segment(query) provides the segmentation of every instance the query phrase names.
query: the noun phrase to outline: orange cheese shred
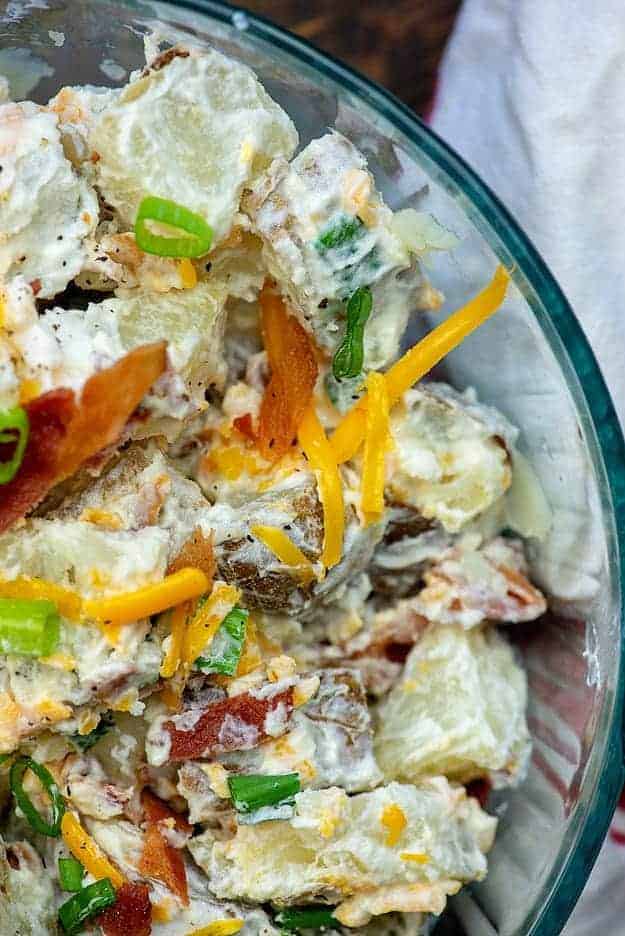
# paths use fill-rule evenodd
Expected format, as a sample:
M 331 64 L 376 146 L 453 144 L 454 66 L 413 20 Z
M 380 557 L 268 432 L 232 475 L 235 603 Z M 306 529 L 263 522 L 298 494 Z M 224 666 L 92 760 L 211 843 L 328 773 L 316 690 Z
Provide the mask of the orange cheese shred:
M 433 330 L 398 360 L 385 375 L 390 407 L 394 405 L 403 394 L 499 309 L 505 297 L 510 277 L 508 271 L 500 264 L 491 281 L 480 293 Z M 351 459 L 362 443 L 366 429 L 366 414 L 368 395 L 364 395 L 360 400 L 342 419 L 331 438 L 330 443 L 339 464 Z
M 61 824 L 61 830 L 64 841 L 72 854 L 85 868 L 91 874 L 97 879 L 109 878 L 113 886 L 118 889 L 127 881 L 122 874 L 108 859 L 97 844 L 86 832 L 75 815 L 71 811 L 66 811 L 63 816 Z
M 390 440 L 389 409 L 389 401 L 386 381 L 382 373 L 372 372 L 367 376 L 367 393 L 368 403 L 366 411 L 366 424 L 361 485 L 361 509 L 365 526 L 380 519 L 384 511 L 385 462 Z
M 299 441 L 311 468 L 315 471 L 324 515 L 324 535 L 321 561 L 327 569 L 335 565 L 341 560 L 343 545 L 345 517 L 343 492 L 340 474 L 336 458 L 313 406 L 311 404 L 304 414 L 299 429 Z

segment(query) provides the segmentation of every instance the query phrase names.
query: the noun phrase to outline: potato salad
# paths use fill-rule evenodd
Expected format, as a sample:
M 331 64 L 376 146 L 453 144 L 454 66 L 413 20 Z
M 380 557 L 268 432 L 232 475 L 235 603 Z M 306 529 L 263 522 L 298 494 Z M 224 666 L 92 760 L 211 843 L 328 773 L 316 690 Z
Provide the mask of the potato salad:
M 334 129 L 302 146 L 293 122 L 248 67 L 209 47 L 172 46 L 153 55 L 124 88 L 64 87 L 45 105 L 25 101 L 0 103 L 0 936 L 91 933 L 107 936 L 270 936 L 324 932 L 336 936 L 424 936 L 451 896 L 485 877 L 498 823 L 487 796 L 521 782 L 528 763 L 527 680 L 505 628 L 541 617 L 546 599 L 530 581 L 522 534 L 548 525 L 548 512 L 510 422 L 475 396 L 429 378 L 432 368 L 502 306 L 510 276 L 504 267 L 412 348 L 404 337 L 409 323 L 436 313 L 445 298 L 428 280 L 432 252 L 453 250 L 457 239 L 426 212 L 388 208 L 361 151 Z M 521 508 L 529 484 L 536 522 L 528 524 Z

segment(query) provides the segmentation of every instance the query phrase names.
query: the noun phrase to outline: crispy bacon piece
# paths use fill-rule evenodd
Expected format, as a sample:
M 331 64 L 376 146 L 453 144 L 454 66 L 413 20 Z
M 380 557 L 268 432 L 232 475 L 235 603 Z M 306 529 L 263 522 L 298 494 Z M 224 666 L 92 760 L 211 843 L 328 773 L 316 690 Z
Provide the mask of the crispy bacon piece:
M 71 475 L 87 460 L 117 440 L 130 416 L 145 394 L 166 368 L 166 342 L 138 347 L 110 367 L 95 374 L 86 382 L 79 402 L 71 390 L 61 388 L 39 396 L 25 406 L 30 422 L 30 435 L 23 461 L 15 478 L 0 490 L 0 533 L 40 503 L 53 486 Z
M 145 789 L 142 794 L 142 803 L 144 810 L 144 816 L 147 826 L 142 854 L 139 865 L 140 874 L 160 881 L 187 906 L 189 902 L 185 865 L 181 852 L 170 843 L 165 834 L 168 821 L 177 830 L 190 835 L 192 828 L 183 817 L 173 811 L 160 799 Z
M 215 562 L 213 548 L 213 536 L 205 537 L 202 531 L 198 526 L 194 531 L 190 538 L 184 543 L 178 555 L 172 560 L 167 569 L 167 574 L 172 574 L 186 567 L 195 567 L 203 571 L 209 581 L 209 590 L 212 584 L 215 568 Z
M 251 413 L 248 412 L 241 416 L 235 418 L 232 423 L 234 428 L 242 435 L 249 440 L 256 441 L 257 436 L 253 426 L 253 421 Z
M 312 398 L 318 370 L 314 349 L 310 336 L 294 316 L 289 315 L 282 299 L 265 284 L 260 296 L 263 336 L 271 372 L 271 377 L 264 394 L 259 414 L 259 446 L 264 458 L 275 460 L 283 456 L 289 449 L 297 435 L 297 429 Z
M 144 788 L 141 795 L 141 800 L 143 808 L 144 818 L 148 825 L 154 825 L 165 820 L 173 819 L 176 829 L 184 834 L 191 835 L 193 831 L 193 827 L 185 818 L 181 813 L 177 813 L 166 803 L 149 790 Z
M 269 737 L 266 731 L 266 717 L 281 706 L 285 708 L 285 731 L 288 718 L 294 707 L 294 687 L 290 687 L 267 698 L 257 698 L 250 693 L 225 698 L 211 704 L 205 709 L 191 729 L 183 730 L 177 728 L 173 720 L 165 722 L 163 727 L 169 733 L 171 741 L 170 762 L 177 762 L 205 757 L 209 758 L 221 753 L 240 750 L 250 750 Z
M 118 889 L 116 902 L 101 913 L 97 918 L 97 922 L 104 936 L 151 936 L 151 906 L 149 898 L 149 889 L 147 885 L 132 883 L 125 883 Z

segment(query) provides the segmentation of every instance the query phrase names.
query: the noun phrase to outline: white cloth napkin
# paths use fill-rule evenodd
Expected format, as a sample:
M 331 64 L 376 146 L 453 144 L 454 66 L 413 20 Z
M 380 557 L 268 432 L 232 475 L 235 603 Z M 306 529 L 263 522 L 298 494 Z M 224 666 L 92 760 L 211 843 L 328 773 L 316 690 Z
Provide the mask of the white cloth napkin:
M 591 5 L 585 0 L 465 0 L 444 59 L 431 123 L 434 129 L 457 149 L 495 191 L 529 235 L 562 286 L 593 347 L 622 422 L 625 427 L 625 0 L 599 0 Z

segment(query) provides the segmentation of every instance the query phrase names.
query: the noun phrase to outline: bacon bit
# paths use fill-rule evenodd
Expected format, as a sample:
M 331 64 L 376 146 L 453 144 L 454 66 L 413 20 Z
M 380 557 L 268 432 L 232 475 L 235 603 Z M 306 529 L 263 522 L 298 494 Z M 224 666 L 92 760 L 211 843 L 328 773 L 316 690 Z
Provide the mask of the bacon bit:
M 166 342 L 138 347 L 110 367 L 95 374 L 85 384 L 80 401 L 76 401 L 73 391 L 66 389 L 53 390 L 36 398 L 26 405 L 30 426 L 29 442 L 20 469 L 14 479 L 3 487 L 0 508 L 0 532 L 4 531 L 38 504 L 55 484 L 72 475 L 80 465 L 118 439 L 128 419 L 147 391 L 166 368 Z
M 212 588 L 215 569 L 215 561 L 213 549 L 213 537 L 212 532 L 207 538 L 203 533 L 200 527 L 196 527 L 190 538 L 183 545 L 180 552 L 171 562 L 167 568 L 167 574 L 172 574 L 186 567 L 199 568 L 206 576 L 209 582 L 208 591 Z
M 160 799 L 148 791 L 142 791 L 142 802 L 147 828 L 139 868 L 140 873 L 160 881 L 188 907 L 189 902 L 187 881 L 184 860 L 180 851 L 171 845 L 163 833 L 161 823 L 171 821 L 177 829 L 191 835 L 192 828 L 183 817 L 173 811 Z
M 191 835 L 193 831 L 193 826 L 186 820 L 182 814 L 176 812 L 166 803 L 149 790 L 143 789 L 141 799 L 145 820 L 148 825 L 153 825 L 167 819 L 173 819 L 177 830 L 185 834 Z
M 264 730 L 265 720 L 269 713 L 284 705 L 288 717 L 294 709 L 294 688 L 289 688 L 268 698 L 259 699 L 247 693 L 223 699 L 209 705 L 198 719 L 192 730 L 179 730 L 173 721 L 164 722 L 164 727 L 171 737 L 170 762 L 176 762 L 204 757 L 209 758 L 224 752 L 252 749 L 269 737 Z M 228 732 L 225 719 L 241 726 L 241 731 Z M 245 737 L 245 729 L 256 729 L 253 737 Z
M 34 280 L 30 282 L 30 286 L 34 296 L 37 296 L 41 290 L 42 286 L 41 280 L 39 278 L 35 278 Z
M 252 414 L 250 413 L 245 413 L 244 415 L 235 418 L 232 423 L 233 427 L 243 436 L 251 441 L 257 441 L 257 435 L 254 429 Z
M 97 918 L 97 922 L 104 936 L 150 936 L 152 917 L 148 886 L 143 884 L 125 883 L 117 892 L 116 902 L 101 913 Z
M 30 435 L 23 461 L 15 478 L 3 487 L 0 505 L 0 533 L 7 529 L 30 509 L 40 502 L 54 483 L 58 453 L 62 445 L 75 412 L 74 394 L 71 390 L 60 389 L 51 391 L 38 397 L 25 406 L 30 421 Z
M 262 400 L 259 419 L 259 443 L 261 452 L 269 461 L 275 461 L 289 451 L 303 416 L 312 399 L 318 370 L 313 344 L 308 334 L 294 316 L 289 315 L 282 299 L 265 284 L 260 296 L 263 336 L 272 375 Z
M 99 162 L 101 158 L 100 154 L 96 151 L 93 151 L 93 152 L 90 157 L 90 161 L 95 164 L 95 163 Z

